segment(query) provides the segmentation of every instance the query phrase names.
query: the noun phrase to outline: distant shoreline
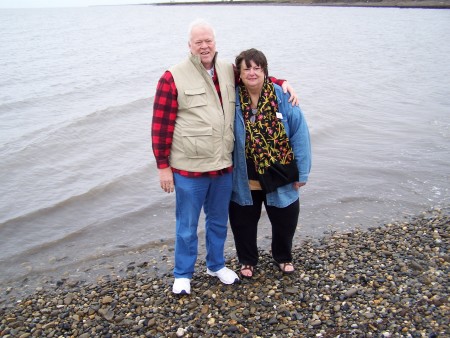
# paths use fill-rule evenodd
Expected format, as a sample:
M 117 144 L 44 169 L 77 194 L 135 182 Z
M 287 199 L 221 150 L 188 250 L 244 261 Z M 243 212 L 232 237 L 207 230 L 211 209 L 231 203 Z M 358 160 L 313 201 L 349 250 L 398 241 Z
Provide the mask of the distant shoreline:
M 351 0 L 344 1 L 340 0 L 293 0 L 287 1 L 283 0 L 275 1 L 247 1 L 220 1 L 198 2 L 187 1 L 183 2 L 176 2 L 156 3 L 150 5 L 165 6 L 192 5 L 273 5 L 296 6 L 318 6 L 341 7 L 375 7 L 398 8 L 411 8 L 434 9 L 450 9 L 450 1 L 446 0 L 441 1 L 431 0 L 411 0 L 407 1 L 385 0 L 369 0 L 365 1 Z

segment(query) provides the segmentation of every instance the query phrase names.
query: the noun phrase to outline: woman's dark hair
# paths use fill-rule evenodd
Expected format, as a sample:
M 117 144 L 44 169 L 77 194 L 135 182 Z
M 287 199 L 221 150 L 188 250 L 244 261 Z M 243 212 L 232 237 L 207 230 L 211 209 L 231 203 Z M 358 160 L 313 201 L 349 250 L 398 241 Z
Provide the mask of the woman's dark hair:
M 240 73 L 241 69 L 241 66 L 242 62 L 245 62 L 246 67 L 250 67 L 250 61 L 253 61 L 255 64 L 263 69 L 265 76 L 268 76 L 268 64 L 265 55 L 260 51 L 256 49 L 252 48 L 247 50 L 243 51 L 236 57 L 235 62 L 236 67 Z

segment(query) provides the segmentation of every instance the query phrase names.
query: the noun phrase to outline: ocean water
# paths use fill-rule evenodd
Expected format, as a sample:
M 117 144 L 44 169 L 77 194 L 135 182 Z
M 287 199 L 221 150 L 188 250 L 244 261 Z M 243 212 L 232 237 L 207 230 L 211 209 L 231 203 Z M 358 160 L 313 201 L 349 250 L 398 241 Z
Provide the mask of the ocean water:
M 99 261 L 113 265 L 118 261 L 146 259 L 160 253 L 162 246 L 172 246 L 174 234 L 174 196 L 161 192 L 151 147 L 150 132 L 153 99 L 157 81 L 164 71 L 187 56 L 187 27 L 192 20 L 202 16 L 216 27 L 218 56 L 231 62 L 241 50 L 254 47 L 263 51 L 268 58 L 270 74 L 288 80 L 297 92 L 310 128 L 313 148 L 313 165 L 310 180 L 301 192 L 301 212 L 296 242 L 332 231 L 346 231 L 356 228 L 367 228 L 414 215 L 433 207 L 447 208 L 450 203 L 450 43 L 450 10 L 278 6 L 218 6 L 123 6 L 53 9 L 0 9 L 0 285 L 34 279 L 47 274 L 78 271 L 80 266 L 94 265 Z M 266 217 L 262 217 L 259 243 L 264 250 L 269 248 L 271 230 Z M 227 244 L 227 254 L 234 254 L 231 230 Z M 199 227 L 200 237 L 203 232 L 202 222 Z

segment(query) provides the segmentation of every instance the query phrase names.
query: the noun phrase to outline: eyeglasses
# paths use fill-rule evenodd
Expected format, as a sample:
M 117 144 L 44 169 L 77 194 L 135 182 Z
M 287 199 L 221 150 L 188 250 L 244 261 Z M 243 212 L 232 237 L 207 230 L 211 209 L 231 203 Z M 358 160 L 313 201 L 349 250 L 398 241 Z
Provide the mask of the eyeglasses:
M 241 70 L 245 73 L 249 73 L 253 70 L 255 73 L 259 73 L 262 72 L 262 68 L 257 66 L 255 67 L 244 68 Z

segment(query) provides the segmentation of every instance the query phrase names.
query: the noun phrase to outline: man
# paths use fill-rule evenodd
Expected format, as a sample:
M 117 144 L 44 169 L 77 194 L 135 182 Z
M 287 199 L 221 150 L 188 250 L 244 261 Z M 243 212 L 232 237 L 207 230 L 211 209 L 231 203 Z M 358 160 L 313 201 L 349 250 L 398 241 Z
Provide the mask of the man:
M 235 272 L 225 267 L 224 246 L 227 234 L 228 210 L 232 186 L 232 155 L 234 139 L 233 132 L 235 109 L 235 87 L 236 77 L 233 65 L 217 59 L 214 30 L 211 25 L 201 19 L 190 24 L 188 45 L 190 50 L 190 56 L 184 61 L 172 67 L 162 75 L 158 83 L 154 102 L 152 128 L 152 146 L 158 168 L 161 188 L 167 193 L 176 192 L 176 231 L 173 294 L 190 294 L 190 281 L 193 276 L 198 247 L 197 228 L 202 207 L 206 216 L 205 233 L 207 274 L 217 277 L 225 284 L 232 284 L 240 279 Z

